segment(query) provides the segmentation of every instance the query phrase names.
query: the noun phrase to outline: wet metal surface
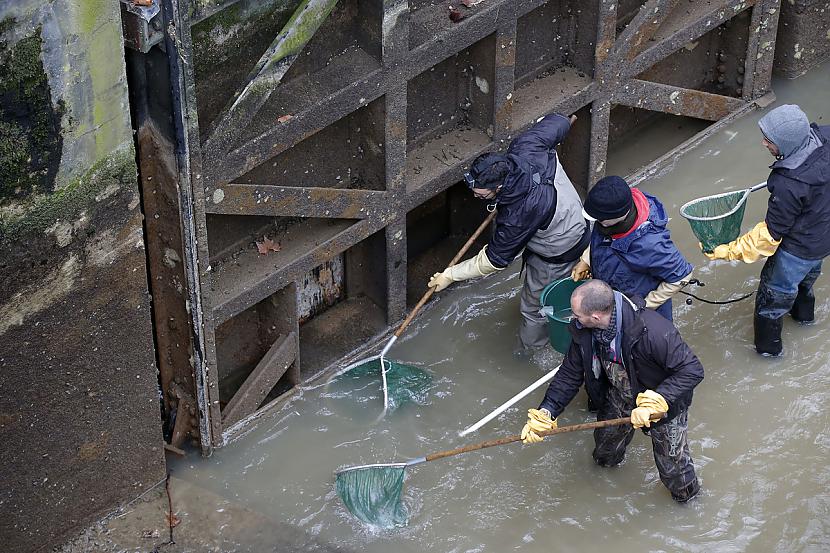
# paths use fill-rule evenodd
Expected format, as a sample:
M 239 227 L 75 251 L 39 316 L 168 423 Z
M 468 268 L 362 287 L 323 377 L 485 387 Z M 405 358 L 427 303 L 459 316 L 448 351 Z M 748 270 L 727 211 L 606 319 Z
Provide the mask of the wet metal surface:
M 824 408 L 830 395 L 830 343 L 825 339 L 830 325 L 830 287 L 825 276 L 817 282 L 817 324 L 802 327 L 787 319 L 784 326 L 785 355 L 779 359 L 759 358 L 752 348 L 752 300 L 725 306 L 677 303 L 674 320 L 707 369 L 705 379 L 697 389 L 690 413 L 689 440 L 702 484 L 702 494 L 688 505 L 675 504 L 660 483 L 647 439 L 637 434 L 621 467 L 604 470 L 591 462 L 591 434 L 562 435 L 535 446 L 512 445 L 412 467 L 404 494 L 411 513 L 408 527 L 382 532 L 363 526 L 346 512 L 333 491 L 333 470 L 351 465 L 402 460 L 519 431 L 527 409 L 538 405 L 540 390 L 471 437 L 459 440 L 457 433 L 558 363 L 556 353 L 534 362 L 517 362 L 511 354 L 518 319 L 517 270 L 515 266 L 498 275 L 445 291 L 389 354 L 399 361 L 421 365 L 434 375 L 429 405 L 404 407 L 380 422 L 374 421 L 382 406 L 377 381 L 346 390 L 335 383 L 309 386 L 271 417 L 231 446 L 204 460 L 193 456 L 172 466 L 176 476 L 306 532 L 318 540 L 365 552 L 486 551 L 613 550 L 617 552 L 668 551 L 826 551 L 830 546 L 827 456 L 830 452 L 830 418 Z M 770 158 L 761 146 L 756 124 L 765 111 L 760 110 L 719 131 L 661 175 L 647 180 L 641 188 L 659 195 L 673 218 L 670 225 L 675 241 L 696 266 L 696 276 L 707 284 L 694 292 L 714 300 L 731 297 L 756 288 L 761 266 L 709 261 L 699 254 L 691 231 L 677 211 L 687 200 L 721 191 L 741 189 L 765 179 Z M 778 102 L 800 102 L 812 119 L 827 122 L 830 110 L 816 90 L 826 90 L 830 82 L 827 65 L 797 81 L 777 81 Z M 563 425 L 591 420 L 582 392 L 560 418 Z M 750 198 L 743 228 L 748 228 L 764 215 L 765 199 L 761 191 Z M 672 129 L 668 127 L 640 141 L 639 155 L 647 156 Z M 632 162 L 633 151 L 609 159 L 609 172 Z M 237 549 L 252 550 L 241 537 Z

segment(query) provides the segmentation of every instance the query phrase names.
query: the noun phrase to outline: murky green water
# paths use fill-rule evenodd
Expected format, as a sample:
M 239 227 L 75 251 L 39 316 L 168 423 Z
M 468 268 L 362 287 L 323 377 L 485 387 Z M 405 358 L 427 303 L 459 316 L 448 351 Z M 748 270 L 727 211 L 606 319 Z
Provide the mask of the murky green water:
M 779 359 L 760 358 L 752 348 L 752 300 L 726 306 L 681 303 L 675 307 L 675 322 L 706 367 L 706 378 L 697 389 L 689 420 L 691 449 L 702 483 L 702 494 L 688 505 L 676 505 L 659 481 L 647 437 L 636 435 L 623 465 L 613 469 L 596 468 L 591 459 L 592 437 L 589 433 L 554 437 L 537 446 L 512 445 L 419 465 L 409 470 L 405 495 L 411 514 L 409 526 L 385 532 L 365 527 L 347 513 L 333 491 L 333 470 L 349 465 L 396 461 L 520 431 L 527 407 L 537 407 L 541 390 L 472 436 L 460 440 L 457 433 L 543 374 L 539 364 L 518 362 L 510 355 L 518 322 L 517 267 L 499 275 L 443 292 L 391 352 L 394 359 L 424 367 L 434 375 L 427 406 L 408 404 L 376 424 L 381 405 L 379 389 L 368 381 L 351 395 L 322 384 L 307 389 L 245 437 L 206 460 L 190 458 L 173 467 L 176 476 L 202 486 L 343 549 L 370 552 L 596 551 L 604 548 L 618 553 L 656 551 L 830 551 L 830 418 L 827 407 L 830 396 L 830 287 L 825 276 L 817 283 L 817 324 L 803 328 L 787 319 L 784 329 L 785 355 Z M 680 160 L 669 171 L 642 184 L 642 189 L 658 194 L 672 215 L 671 232 L 707 286 L 693 292 L 717 300 L 755 289 L 761 266 L 710 262 L 699 253 L 689 227 L 678 213 L 679 205 L 695 197 L 748 187 L 765 179 L 770 158 L 760 144 L 756 123 L 764 111 L 758 111 L 712 137 Z M 830 64 L 800 79 L 774 83 L 780 101 L 800 103 L 814 120 L 830 123 L 830 105 L 824 92 L 830 87 Z M 592 420 L 582 392 L 561 417 L 560 425 Z M 751 196 L 744 223 L 745 230 L 764 215 L 766 191 Z M 608 163 L 611 169 L 631 166 L 634 153 L 621 152 Z M 649 138 L 657 148 L 668 125 Z M 637 155 L 649 155 L 649 143 L 637 143 Z M 541 364 L 550 369 L 559 359 L 552 354 Z

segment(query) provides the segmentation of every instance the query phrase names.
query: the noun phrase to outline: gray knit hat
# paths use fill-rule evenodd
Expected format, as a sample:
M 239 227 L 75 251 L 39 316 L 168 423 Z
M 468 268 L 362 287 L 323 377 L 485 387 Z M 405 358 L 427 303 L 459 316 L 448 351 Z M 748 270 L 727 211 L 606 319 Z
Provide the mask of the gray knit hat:
M 764 136 L 771 142 L 777 146 L 782 158 L 786 158 L 801 148 L 808 139 L 810 132 L 810 125 L 807 116 L 797 105 L 785 104 L 774 109 L 759 120 L 759 126 Z

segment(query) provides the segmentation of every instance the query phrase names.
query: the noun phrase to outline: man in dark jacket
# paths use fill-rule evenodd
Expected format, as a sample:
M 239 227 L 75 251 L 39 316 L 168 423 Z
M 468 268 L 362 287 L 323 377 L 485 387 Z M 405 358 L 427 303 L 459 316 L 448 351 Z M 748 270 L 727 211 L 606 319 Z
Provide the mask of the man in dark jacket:
M 475 160 L 465 178 L 476 197 L 493 202 L 487 209 L 498 209 L 494 232 L 488 244 L 474 257 L 435 274 L 427 285 L 441 291 L 452 283 L 486 275 L 504 269 L 524 250 L 523 285 L 520 300 L 521 319 L 519 333 L 521 350 L 530 351 L 544 347 L 548 342 L 545 318 L 539 314 L 541 290 L 550 282 L 568 276 L 574 264 L 588 244 L 591 229 L 583 217 L 580 198 L 558 160 L 555 148 L 566 136 L 575 117 L 569 118 L 559 114 L 551 114 L 543 118 L 512 141 L 506 153 L 491 153 L 480 156 Z
M 781 334 L 784 316 L 788 311 L 797 322 L 813 323 L 815 299 L 812 286 L 820 274 L 823 258 L 830 254 L 830 126 L 811 125 L 803 111 L 797 105 L 782 105 L 769 112 L 758 122 L 763 135 L 762 143 L 775 158 L 766 184 L 770 194 L 765 220 L 757 224 L 751 231 L 728 244 L 717 246 L 712 254 L 705 254 L 712 259 L 740 260 L 750 264 L 764 256 L 768 258 L 762 271 L 755 304 L 754 337 L 756 350 L 763 355 L 779 356 L 783 349 Z
M 687 435 L 688 423 L 687 418 L 694 388 L 703 378 L 704 368 L 671 322 L 654 311 L 643 308 L 643 301 L 636 297 L 633 301 L 600 280 L 591 280 L 577 287 L 570 300 L 575 320 L 568 326 L 573 339 L 561 367 L 551 382 L 539 409 L 529 409 L 529 420 L 521 432 L 525 444 L 541 441 L 537 432 L 556 428 L 556 419 L 575 396 L 583 382 L 589 397 L 598 408 L 597 421 L 631 416 L 632 426 L 614 426 L 595 430 L 594 461 L 601 466 L 614 466 L 622 462 L 627 446 L 633 438 L 635 428 L 647 428 L 652 441 L 654 457 L 661 480 L 676 501 L 685 502 L 698 494 L 699 487 L 689 449 Z M 654 422 L 649 418 L 667 412 L 664 419 Z
M 672 298 L 690 279 L 693 267 L 679 251 L 671 239 L 667 226 L 668 218 L 661 202 L 655 197 L 632 188 L 620 176 L 608 176 L 598 181 L 588 194 L 584 208 L 587 217 L 596 221 L 593 227 L 590 246 L 572 271 L 573 280 L 583 280 L 590 272 L 594 278 L 602 280 L 628 296 L 640 296 L 645 299 L 646 307 L 656 310 L 669 320 L 672 320 Z

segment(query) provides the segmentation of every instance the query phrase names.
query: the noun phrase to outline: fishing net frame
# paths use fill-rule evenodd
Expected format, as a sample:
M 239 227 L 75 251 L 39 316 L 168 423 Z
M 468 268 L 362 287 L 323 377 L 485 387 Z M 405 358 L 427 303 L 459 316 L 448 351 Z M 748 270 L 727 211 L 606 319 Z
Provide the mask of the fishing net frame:
M 737 191 L 726 192 L 708 196 L 690 201 L 681 206 L 680 213 L 689 223 L 693 232 L 700 242 L 705 252 L 712 252 L 716 246 L 730 242 L 739 236 L 745 210 L 747 198 L 752 189 L 746 189 Z M 729 209 L 724 212 L 708 215 L 694 214 L 695 209 L 706 205 L 716 208 L 722 204 Z M 729 198 L 726 202 L 722 201 Z
M 408 513 L 402 499 L 403 489 L 406 476 L 406 467 L 413 463 L 403 462 L 399 463 L 378 463 L 351 467 L 337 472 L 335 476 L 336 491 L 342 502 L 349 512 L 364 523 L 381 528 L 392 528 L 406 525 Z

